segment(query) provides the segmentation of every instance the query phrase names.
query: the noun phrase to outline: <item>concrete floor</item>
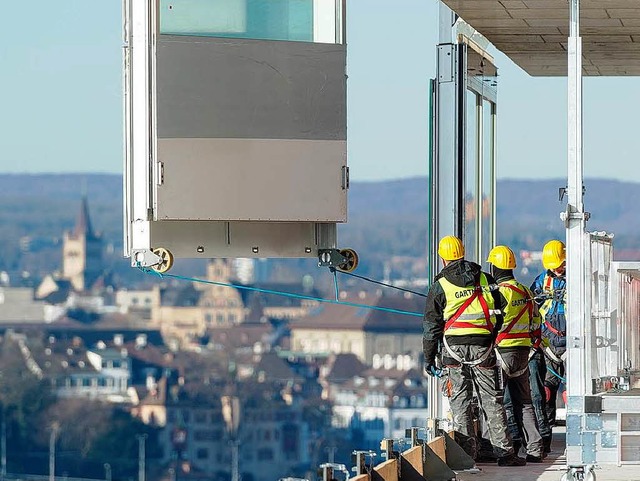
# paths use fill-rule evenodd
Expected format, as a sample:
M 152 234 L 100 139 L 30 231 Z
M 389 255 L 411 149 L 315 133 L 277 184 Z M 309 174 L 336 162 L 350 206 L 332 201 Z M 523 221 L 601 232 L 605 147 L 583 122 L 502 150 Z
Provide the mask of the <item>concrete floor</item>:
M 479 472 L 458 472 L 458 481 L 560 481 L 561 477 L 566 471 L 564 451 L 564 428 L 555 428 L 552 451 L 542 464 L 529 463 L 522 467 L 499 467 L 495 464 L 478 464 Z M 607 465 L 602 467 L 597 467 L 595 472 L 597 481 L 640 481 L 640 466 L 624 466 L 620 467 Z

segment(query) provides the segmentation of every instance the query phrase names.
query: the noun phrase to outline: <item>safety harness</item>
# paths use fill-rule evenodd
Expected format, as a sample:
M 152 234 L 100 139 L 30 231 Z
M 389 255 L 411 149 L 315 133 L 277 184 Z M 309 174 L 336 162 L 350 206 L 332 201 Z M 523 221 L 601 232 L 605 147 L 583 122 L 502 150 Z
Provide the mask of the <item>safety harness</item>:
M 522 296 L 523 299 L 528 299 L 517 314 L 503 330 L 498 335 L 496 339 L 496 346 L 498 346 L 501 341 L 508 339 L 518 339 L 533 338 L 533 332 L 522 332 L 512 333 L 511 331 L 525 313 L 528 313 L 530 322 L 533 317 L 533 302 L 529 294 L 525 291 L 511 284 L 505 282 L 498 285 L 507 288 Z M 505 374 L 510 378 L 516 378 L 525 373 L 528 369 L 528 365 L 526 365 L 521 369 L 514 372 L 509 371 L 500 353 L 499 349 L 496 349 L 496 355 L 500 363 Z
M 456 311 L 446 322 L 444 328 L 444 333 L 450 329 L 463 328 L 469 328 L 474 329 L 481 328 L 486 329 L 490 334 L 494 327 L 490 320 L 491 316 L 490 310 L 485 298 L 481 295 L 482 290 L 479 282 L 475 284 L 473 293 Z M 487 359 L 494 347 L 489 346 L 485 352 L 477 359 L 472 361 L 467 361 L 453 351 L 447 341 L 447 336 L 443 334 L 443 344 L 449 355 L 459 363 L 471 366 L 475 366 Z M 465 318 L 464 313 L 471 304 L 477 298 L 482 308 L 485 322 L 484 325 L 473 324 L 469 322 L 465 322 Z M 477 315 L 473 313 L 473 319 L 478 319 Z
M 512 333 L 511 331 L 525 313 L 529 313 L 529 319 L 533 319 L 533 304 L 531 299 L 527 299 L 527 302 L 522 307 L 516 316 L 511 321 L 498 335 L 496 339 L 496 346 L 503 340 L 508 339 L 520 339 L 531 338 L 532 336 L 530 332 L 526 332 Z M 529 296 L 527 292 L 511 284 L 505 283 L 500 283 L 499 286 L 508 288 L 519 294 L 524 298 L 528 298 Z
M 548 331 L 559 337 L 566 337 L 566 332 L 558 329 L 551 324 L 547 319 L 547 315 L 546 315 L 554 301 L 560 302 L 556 297 L 556 291 L 553 286 L 554 278 L 547 273 L 544 280 L 543 292 L 551 294 L 540 309 L 544 317 L 543 324 Z M 566 350 L 562 355 L 558 356 L 550 346 L 545 346 L 543 349 L 545 356 L 554 362 L 560 364 L 564 362 L 567 356 Z
M 565 350 L 562 355 L 558 357 L 558 355 L 552 350 L 550 346 L 545 346 L 544 351 L 545 355 L 550 359 L 555 362 L 559 364 L 563 364 L 566 359 L 568 351 Z

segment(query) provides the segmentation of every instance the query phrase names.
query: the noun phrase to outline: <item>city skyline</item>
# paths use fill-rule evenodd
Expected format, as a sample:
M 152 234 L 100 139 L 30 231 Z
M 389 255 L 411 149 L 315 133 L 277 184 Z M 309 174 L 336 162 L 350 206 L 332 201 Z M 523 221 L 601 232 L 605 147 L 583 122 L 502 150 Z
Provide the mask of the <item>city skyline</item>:
M 7 18 L 30 19 L 29 35 L 25 34 L 24 21 L 7 22 L 0 37 L 10 48 L 5 51 L 0 88 L 4 93 L 0 143 L 0 173 L 85 172 L 122 173 L 121 4 L 115 0 L 88 3 L 80 0 L 66 0 L 53 4 L 40 0 L 27 0 L 6 6 Z M 428 80 L 434 76 L 438 10 L 437 0 L 351 0 L 348 4 L 348 154 L 352 180 L 361 181 L 394 179 L 428 175 Z M 563 178 L 566 174 L 566 78 L 531 78 L 499 52 L 495 52 L 499 69 L 498 178 Z M 584 133 L 585 176 L 640 182 L 640 171 L 634 168 L 635 153 L 640 149 L 640 137 L 635 135 L 632 105 L 640 100 L 632 78 L 585 78 Z

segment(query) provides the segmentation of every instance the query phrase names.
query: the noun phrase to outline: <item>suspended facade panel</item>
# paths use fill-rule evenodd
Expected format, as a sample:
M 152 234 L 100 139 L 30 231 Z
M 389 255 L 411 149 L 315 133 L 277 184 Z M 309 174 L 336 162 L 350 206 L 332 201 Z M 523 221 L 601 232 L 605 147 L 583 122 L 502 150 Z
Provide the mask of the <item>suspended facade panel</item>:
M 133 257 L 133 264 L 152 265 L 158 261 L 152 250 L 161 247 L 180 257 L 315 257 L 320 250 L 336 248 L 336 224 L 347 220 L 348 168 L 346 158 L 346 49 L 344 43 L 344 6 L 340 0 L 327 0 L 125 1 L 125 105 L 126 118 L 125 213 L 125 254 Z

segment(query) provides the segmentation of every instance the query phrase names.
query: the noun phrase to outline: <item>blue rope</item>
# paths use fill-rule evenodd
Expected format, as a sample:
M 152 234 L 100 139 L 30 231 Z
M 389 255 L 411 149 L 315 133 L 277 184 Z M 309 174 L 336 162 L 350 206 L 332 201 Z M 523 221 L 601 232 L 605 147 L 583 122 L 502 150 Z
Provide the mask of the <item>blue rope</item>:
M 551 367 L 547 366 L 547 370 L 550 372 L 564 383 L 566 384 L 566 378 L 565 378 L 560 375 L 554 370 Z
M 192 282 L 197 282 L 207 284 L 258 292 L 277 295 L 305 300 L 310 300 L 332 304 L 336 304 L 360 308 L 364 308 L 398 314 L 422 317 L 422 313 L 407 311 L 396 309 L 371 305 L 354 303 L 345 301 L 334 300 L 279 291 L 221 282 L 205 280 L 196 278 L 170 274 L 163 274 L 153 270 L 144 268 L 138 264 L 138 269 L 146 273 L 156 275 L 161 278 L 170 278 Z
M 334 281 L 335 295 L 335 300 L 338 301 L 339 299 L 339 290 L 337 276 L 335 269 L 333 272 Z

